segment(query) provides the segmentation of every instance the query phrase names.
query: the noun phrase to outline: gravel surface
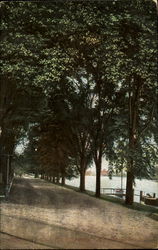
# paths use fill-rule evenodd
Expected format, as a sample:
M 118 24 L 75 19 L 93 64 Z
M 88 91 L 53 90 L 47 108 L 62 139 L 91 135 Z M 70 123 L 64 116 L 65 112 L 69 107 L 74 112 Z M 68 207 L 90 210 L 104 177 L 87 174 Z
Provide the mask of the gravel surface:
M 52 249 L 52 248 L 45 245 L 37 244 L 33 242 L 16 237 L 5 233 L 0 233 L 0 245 L 1 249 Z
M 45 244 L 53 248 L 72 249 L 140 249 L 144 248 L 151 249 L 156 249 L 158 246 L 158 240 L 157 236 L 158 228 L 158 222 L 151 218 L 147 217 L 145 213 L 129 209 L 118 204 L 113 203 L 97 199 L 74 191 L 66 188 L 49 183 L 43 180 L 30 178 L 16 178 L 13 184 L 8 202 L 1 202 L 1 231 L 16 236 L 31 240 L 37 243 Z M 4 245 L 2 240 L 1 249 L 5 249 Z

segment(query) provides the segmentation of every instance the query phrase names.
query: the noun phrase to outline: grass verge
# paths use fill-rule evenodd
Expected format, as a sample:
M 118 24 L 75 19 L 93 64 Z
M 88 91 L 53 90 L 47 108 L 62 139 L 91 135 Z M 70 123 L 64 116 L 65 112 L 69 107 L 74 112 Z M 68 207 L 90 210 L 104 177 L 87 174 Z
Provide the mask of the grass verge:
M 155 220 L 158 220 L 158 208 L 156 207 L 151 206 L 139 203 L 134 202 L 132 205 L 126 205 L 124 200 L 119 198 L 107 195 L 101 194 L 101 197 L 99 198 L 96 197 L 94 192 L 92 191 L 86 190 L 83 192 L 81 192 L 79 188 L 74 186 L 68 185 L 67 184 L 63 185 L 59 183 L 60 184 L 54 184 L 56 185 L 61 186 L 65 188 L 70 189 L 76 192 L 82 193 L 97 199 L 101 199 L 106 201 L 118 204 L 123 206 L 129 209 L 140 211 L 146 213 L 146 215 L 150 217 Z M 51 183 L 53 184 L 55 183 Z
M 126 205 L 124 201 L 124 200 L 119 198 L 107 195 L 101 194 L 101 197 L 96 199 L 101 199 L 107 201 L 121 205 L 130 209 L 131 209 L 144 212 L 148 213 L 148 215 L 149 215 L 153 213 L 158 215 L 158 208 L 151 206 L 139 203 L 134 202 L 132 205 Z M 71 189 L 77 192 L 80 192 L 81 193 L 78 187 L 74 187 L 69 185 L 65 185 L 63 186 L 69 189 Z M 95 193 L 91 191 L 87 190 L 84 192 L 83 193 L 95 198 Z

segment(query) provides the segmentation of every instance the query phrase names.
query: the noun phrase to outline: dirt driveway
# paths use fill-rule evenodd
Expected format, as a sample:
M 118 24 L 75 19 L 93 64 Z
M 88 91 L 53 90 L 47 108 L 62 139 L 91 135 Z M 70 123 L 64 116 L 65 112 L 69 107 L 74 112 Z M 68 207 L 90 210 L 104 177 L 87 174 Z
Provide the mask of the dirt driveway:
M 8 234 L 15 237 L 31 242 L 27 249 L 40 249 L 43 245 L 43 249 L 129 249 L 153 249 L 158 247 L 157 233 L 158 231 L 158 222 L 146 216 L 145 213 L 129 209 L 113 203 L 97 199 L 53 184 L 40 179 L 16 178 L 13 185 L 8 202 L 1 202 L 1 231 L 4 233 L 0 243 L 2 249 L 6 249 L 4 235 Z M 18 248 L 24 249 L 22 241 Z M 14 249 L 14 239 L 12 242 Z M 36 244 L 34 247 L 30 244 Z

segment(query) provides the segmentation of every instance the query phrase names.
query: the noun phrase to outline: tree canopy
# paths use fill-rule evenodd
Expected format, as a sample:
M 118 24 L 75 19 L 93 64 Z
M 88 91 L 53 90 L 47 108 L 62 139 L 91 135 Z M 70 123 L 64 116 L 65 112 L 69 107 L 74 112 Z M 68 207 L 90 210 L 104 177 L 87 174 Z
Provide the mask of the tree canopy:
M 1 76 L 2 82 L 0 90 L 1 99 L 0 103 L 1 117 L 0 125 L 2 129 L 0 140 L 3 148 L 2 153 L 12 154 L 14 146 L 26 130 L 30 133 L 31 127 L 38 128 L 36 142 L 39 153 L 39 163 L 41 171 L 51 175 L 58 172 L 64 177 L 75 171 L 79 171 L 81 178 L 80 188 L 82 192 L 85 188 L 84 178 L 87 167 L 94 161 L 96 168 L 96 196 L 100 196 L 100 177 L 102 158 L 105 157 L 110 161 L 112 169 L 116 168 L 121 169 L 123 162 L 127 170 L 127 204 L 131 203 L 132 189 L 134 178 L 152 178 L 157 160 L 156 156 L 158 139 L 157 128 L 158 123 L 157 108 L 157 71 L 156 54 L 157 50 L 156 27 L 156 10 L 154 2 L 149 0 L 134 0 L 129 2 L 123 1 L 93 1 L 11 2 L 2 2 L 0 7 L 2 18 L 1 28 L 2 32 L 1 41 Z M 7 149 L 6 140 L 10 125 L 12 135 L 9 142 L 11 149 Z

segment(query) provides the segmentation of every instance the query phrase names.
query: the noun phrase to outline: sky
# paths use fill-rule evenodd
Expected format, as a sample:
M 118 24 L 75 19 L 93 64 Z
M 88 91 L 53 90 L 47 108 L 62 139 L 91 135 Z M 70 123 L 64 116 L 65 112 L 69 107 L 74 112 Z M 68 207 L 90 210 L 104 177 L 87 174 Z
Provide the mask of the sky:
M 24 150 L 24 145 L 20 144 L 16 146 L 15 153 L 22 154 Z
M 15 151 L 15 153 L 22 154 L 24 150 L 28 143 L 28 142 L 27 138 L 25 138 L 16 146 Z

